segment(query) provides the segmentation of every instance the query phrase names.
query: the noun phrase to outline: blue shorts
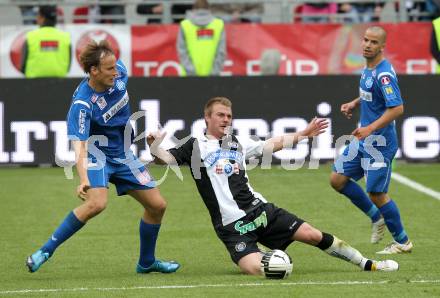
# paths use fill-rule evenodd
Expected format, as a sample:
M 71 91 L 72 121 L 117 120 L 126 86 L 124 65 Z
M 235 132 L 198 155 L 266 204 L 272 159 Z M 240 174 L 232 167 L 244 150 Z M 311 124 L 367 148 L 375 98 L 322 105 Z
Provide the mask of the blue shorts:
M 365 149 L 363 143 L 351 142 L 345 149 L 342 155 L 337 159 L 333 165 L 333 171 L 337 173 L 351 178 L 357 181 L 358 180 L 365 176 L 366 182 L 366 191 L 370 192 L 387 193 L 391 176 L 391 164 L 397 150 L 388 148 L 381 151 L 379 147 L 371 147 L 367 150 Z M 376 153 L 372 152 L 373 149 Z
M 116 187 L 118 196 L 126 194 L 128 190 L 134 190 L 151 189 L 156 187 L 156 182 L 142 162 L 130 152 L 128 158 L 124 157 L 119 159 L 107 157 L 105 161 L 100 161 L 92 158 L 91 163 L 89 163 L 87 173 L 91 188 L 108 187 L 109 182 L 113 183 Z

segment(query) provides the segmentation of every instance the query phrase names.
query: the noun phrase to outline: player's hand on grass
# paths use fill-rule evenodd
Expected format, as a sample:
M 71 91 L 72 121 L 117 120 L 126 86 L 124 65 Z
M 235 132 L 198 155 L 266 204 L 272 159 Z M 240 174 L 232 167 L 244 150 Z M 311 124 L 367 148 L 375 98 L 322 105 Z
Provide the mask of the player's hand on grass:
M 356 106 L 353 102 L 349 102 L 341 105 L 341 111 L 344 116 L 348 119 L 351 119 L 352 117 L 353 111 L 356 107 Z
M 77 190 L 76 190 L 78 198 L 79 198 L 84 201 L 85 200 L 87 199 L 87 192 L 90 188 L 90 187 L 89 183 L 81 183 L 77 188 Z
M 366 127 L 360 127 L 355 129 L 351 134 L 357 138 L 357 139 L 361 140 L 369 136 L 373 132 L 372 129 L 368 126 Z
M 314 117 L 316 118 L 312 119 L 306 128 L 304 132 L 306 137 L 311 137 L 316 136 L 321 134 L 325 131 L 329 124 L 329 123 L 328 119 L 324 118 L 320 118 Z

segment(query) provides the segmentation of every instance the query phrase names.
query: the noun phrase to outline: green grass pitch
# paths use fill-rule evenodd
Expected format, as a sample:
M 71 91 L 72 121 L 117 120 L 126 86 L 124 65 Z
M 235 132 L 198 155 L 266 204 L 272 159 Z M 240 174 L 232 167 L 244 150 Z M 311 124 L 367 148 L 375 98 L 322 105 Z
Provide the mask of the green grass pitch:
M 389 193 L 399 206 L 405 227 L 414 243 L 414 250 L 411 254 L 392 256 L 400 265 L 400 271 L 391 273 L 361 272 L 357 267 L 326 255 L 318 249 L 299 243 L 292 244 L 287 251 L 294 261 L 294 272 L 288 279 L 275 281 L 241 274 L 214 233 L 207 211 L 197 191 L 187 168 L 182 168 L 184 180 L 180 181 L 171 171 L 160 188 L 169 203 L 159 237 L 156 254 L 159 258 L 179 260 L 183 267 L 175 274 L 159 274 L 139 275 L 134 272 L 138 256 L 138 225 L 142 211 L 137 202 L 127 196 L 117 197 L 112 185 L 107 209 L 67 242 L 61 246 L 50 260 L 37 273 L 29 274 L 24 264 L 26 256 L 41 246 L 71 209 L 81 202 L 74 196 L 77 180 L 67 180 L 61 168 L 0 168 L 0 296 L 41 297 L 338 297 L 440 297 L 440 201 L 392 180 Z M 276 167 L 268 170 L 256 169 L 249 171 L 250 181 L 256 191 L 260 192 L 270 201 L 297 214 L 321 230 L 332 233 L 345 240 L 368 257 L 375 257 L 375 252 L 382 249 L 391 239 L 389 233 L 379 245 L 369 244 L 370 222 L 349 201 L 332 190 L 328 184 L 329 166 L 322 166 L 317 170 L 304 169 L 289 171 Z M 440 164 L 398 164 L 395 171 L 439 192 Z M 157 179 L 163 175 L 165 168 L 153 166 L 151 170 Z

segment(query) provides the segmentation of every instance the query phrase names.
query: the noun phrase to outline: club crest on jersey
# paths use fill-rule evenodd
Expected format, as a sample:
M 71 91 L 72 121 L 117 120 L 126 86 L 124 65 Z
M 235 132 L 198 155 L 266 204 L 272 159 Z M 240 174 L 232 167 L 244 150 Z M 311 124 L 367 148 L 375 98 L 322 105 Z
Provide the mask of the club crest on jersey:
M 222 159 L 218 161 L 215 168 L 216 174 L 224 174 L 228 176 L 228 177 L 232 175 L 233 174 L 238 174 L 239 172 L 239 165 L 236 163 L 232 164 L 229 160 L 225 159 Z
M 372 87 L 373 83 L 373 79 L 372 77 L 368 77 L 366 81 L 365 82 L 365 86 L 369 89 Z
M 105 97 L 99 97 L 96 102 L 98 106 L 101 109 L 99 110 L 103 110 L 107 105 L 107 103 L 105 99 L 103 98 Z

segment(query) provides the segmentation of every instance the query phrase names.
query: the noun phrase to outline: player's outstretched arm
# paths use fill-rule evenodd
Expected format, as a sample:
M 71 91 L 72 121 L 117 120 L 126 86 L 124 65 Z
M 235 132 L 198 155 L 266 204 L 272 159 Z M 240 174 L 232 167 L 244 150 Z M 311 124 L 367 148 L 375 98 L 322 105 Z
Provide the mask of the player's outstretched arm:
M 150 151 L 154 158 L 154 162 L 157 164 L 171 164 L 175 163 L 175 160 L 173 156 L 167 151 L 160 147 L 160 145 L 165 137 L 166 136 L 166 132 L 162 132 L 158 131 L 157 132 L 151 133 L 147 136 L 147 142 L 150 148 Z
M 90 187 L 90 183 L 88 179 L 87 170 L 88 161 L 87 152 L 87 141 L 81 141 L 77 140 L 72 142 L 75 153 L 75 158 L 77 171 L 80 179 L 80 185 L 78 185 L 76 192 L 80 199 L 84 200 L 86 199 L 87 191 Z
M 325 131 L 329 124 L 328 120 L 325 118 L 316 118 L 316 117 L 310 121 L 306 128 L 302 131 L 297 132 L 271 138 L 267 140 L 264 149 L 265 152 L 269 151 L 276 152 L 284 148 L 290 148 L 297 143 L 302 140 L 311 137 L 317 136 Z

